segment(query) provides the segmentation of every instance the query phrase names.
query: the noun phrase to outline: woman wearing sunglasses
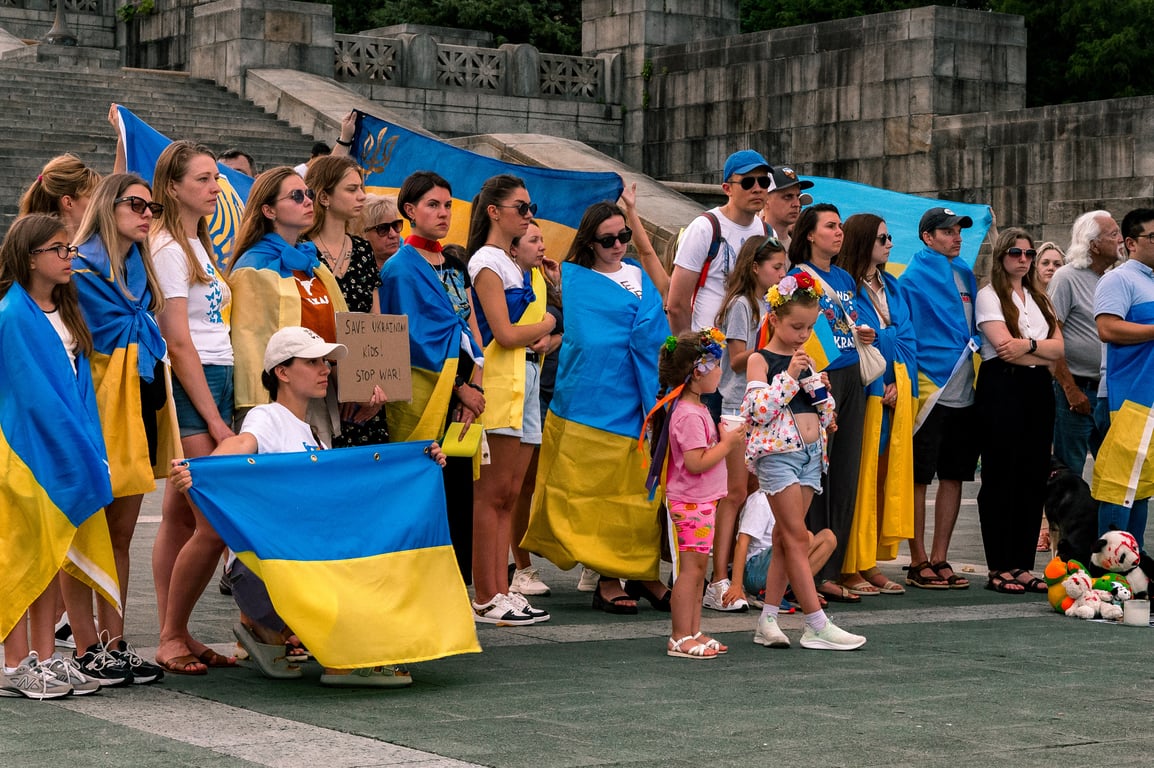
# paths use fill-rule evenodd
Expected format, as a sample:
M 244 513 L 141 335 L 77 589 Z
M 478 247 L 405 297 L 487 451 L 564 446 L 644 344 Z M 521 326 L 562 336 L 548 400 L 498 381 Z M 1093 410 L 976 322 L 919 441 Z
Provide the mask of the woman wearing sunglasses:
M 637 614 L 636 596 L 644 596 L 657 609 L 669 611 L 669 590 L 659 581 L 660 535 L 656 501 L 651 501 L 646 486 L 647 467 L 636 444 L 646 413 L 655 403 L 658 387 L 656 351 L 669 333 L 661 291 L 639 264 L 624 256 L 635 235 L 639 252 L 653 251 L 642 229 L 627 226 L 626 214 L 615 204 L 603 201 L 586 210 L 562 267 L 562 293 L 565 304 L 565 336 L 560 351 L 554 392 L 546 419 L 529 527 L 521 546 L 568 570 L 580 562 L 600 575 L 592 600 L 593 608 L 616 614 Z M 634 579 L 628 585 L 633 597 L 622 588 L 619 578 Z M 629 188 L 627 208 L 632 208 L 633 188 Z
M 877 560 L 894 560 L 899 544 L 913 536 L 912 430 L 915 404 L 916 351 L 915 332 L 909 310 L 897 292 L 896 279 L 885 270 L 894 243 L 884 220 L 874 214 L 854 214 L 843 225 L 844 240 L 837 260 L 859 287 L 854 301 L 861 321 L 876 331 L 878 346 L 888 365 L 884 374 L 865 388 L 867 393 L 856 507 L 842 565 L 842 586 L 857 595 L 903 594 L 905 589 L 877 569 Z M 946 587 L 948 583 L 935 575 L 928 580 Z M 921 577 L 911 571 L 911 578 Z
M 404 222 L 400 216 L 393 198 L 375 194 L 368 194 L 354 230 L 361 233 L 371 246 L 378 275 L 385 262 L 396 253 L 401 244 L 401 234 Z
M 153 219 L 164 212 L 163 206 L 152 201 L 150 186 L 135 174 L 112 174 L 97 184 L 74 238 L 80 245 L 72 266 L 82 311 L 93 336 L 92 375 L 107 451 L 114 498 L 106 512 L 123 604 L 126 608 L 130 546 L 144 494 L 155 490 L 153 467 L 158 465 L 158 411 L 166 405 L 166 394 L 162 364 L 167 349 L 154 315 L 164 308 L 147 243 Z M 89 648 L 80 660 L 82 666 L 109 654 L 131 667 L 133 682 L 148 683 L 163 677 L 163 669 L 141 659 L 123 638 L 124 616 L 102 599 L 98 606 L 102 641 L 94 644 L 80 633 L 80 623 L 72 616 L 78 648 Z
M 1064 354 L 1064 343 L 1054 311 L 1045 291 L 1036 283 L 1034 243 L 1023 229 L 1011 228 L 1002 232 L 992 250 L 990 284 L 979 290 L 975 302 L 975 320 L 981 336 L 981 364 L 977 380 L 976 401 L 982 460 L 982 486 L 977 498 L 984 549 L 989 570 L 988 589 L 1007 594 L 1046 593 L 1046 584 L 1032 572 L 1036 553 L 1036 543 L 1049 474 L 1055 405 L 1049 365 Z

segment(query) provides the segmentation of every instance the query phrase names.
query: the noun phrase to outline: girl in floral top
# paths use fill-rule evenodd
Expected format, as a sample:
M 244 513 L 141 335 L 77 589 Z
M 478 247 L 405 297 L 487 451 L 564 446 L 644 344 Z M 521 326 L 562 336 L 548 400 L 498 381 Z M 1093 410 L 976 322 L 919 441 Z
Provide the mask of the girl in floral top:
M 775 545 L 766 583 L 765 601 L 754 639 L 760 645 L 787 649 L 791 644 L 776 622 L 787 583 L 792 585 L 804 611 L 806 628 L 800 642 L 805 649 L 852 650 L 864 644 L 866 638 L 838 629 L 820 607 L 807 559 L 808 537 L 805 522 L 806 512 L 815 493 L 821 493 L 821 475 L 827 464 L 827 432 L 834 431 L 834 402 L 828 391 L 828 378 L 813 374 L 814 362 L 803 349 L 818 318 L 821 287 L 805 272 L 785 277 L 766 294 L 771 310 L 768 320 L 773 332 L 766 348 L 749 357 L 747 365 L 747 388 L 741 411 L 750 426 L 746 452 L 747 465 L 757 475 L 761 491 L 767 494 L 776 518 Z

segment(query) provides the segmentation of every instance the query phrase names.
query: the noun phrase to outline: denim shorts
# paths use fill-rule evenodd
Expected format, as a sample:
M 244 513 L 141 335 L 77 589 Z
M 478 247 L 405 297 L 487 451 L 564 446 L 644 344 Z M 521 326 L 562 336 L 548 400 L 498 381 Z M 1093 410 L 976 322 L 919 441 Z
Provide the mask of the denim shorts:
M 768 569 L 772 556 L 772 547 L 768 547 L 761 552 L 747 559 L 743 573 L 743 586 L 747 594 L 756 595 L 765 589 Z
M 523 412 L 522 425 L 520 429 L 509 427 L 487 430 L 489 434 L 518 437 L 523 444 L 534 445 L 540 445 L 542 441 L 542 413 L 540 409 L 540 363 L 525 360 L 525 392 L 523 404 Z
M 221 417 L 227 425 L 232 423 L 234 401 L 233 376 L 233 366 L 205 365 L 203 369 L 207 385 Z M 208 432 L 207 424 L 190 400 L 185 390 L 174 375 L 172 382 L 173 386 L 173 398 L 182 438 Z
M 822 449 L 820 440 L 804 445 L 801 450 L 763 455 L 757 459 L 757 474 L 760 490 L 772 496 L 779 493 L 790 485 L 797 484 L 813 488 L 818 495 L 822 492 L 821 478 L 822 472 Z

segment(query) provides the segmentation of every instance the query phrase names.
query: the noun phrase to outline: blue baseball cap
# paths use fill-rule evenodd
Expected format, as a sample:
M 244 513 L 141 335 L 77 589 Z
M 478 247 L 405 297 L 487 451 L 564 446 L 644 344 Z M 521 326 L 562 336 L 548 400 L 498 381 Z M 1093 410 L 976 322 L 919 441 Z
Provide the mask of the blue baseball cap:
M 729 182 L 734 174 L 745 174 L 762 166 L 772 173 L 773 168 L 768 161 L 757 152 L 751 149 L 746 149 L 731 154 L 725 162 L 723 174 L 723 182 Z

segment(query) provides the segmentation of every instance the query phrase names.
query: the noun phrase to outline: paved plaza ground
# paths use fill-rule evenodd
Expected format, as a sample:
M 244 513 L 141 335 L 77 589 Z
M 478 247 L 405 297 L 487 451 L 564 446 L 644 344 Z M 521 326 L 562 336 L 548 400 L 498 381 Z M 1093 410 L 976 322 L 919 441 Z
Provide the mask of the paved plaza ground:
M 316 665 L 297 681 L 269 681 L 250 669 L 213 670 L 205 677 L 167 676 L 163 682 L 48 703 L 0 698 L 0 768 L 131 766 L 269 766 L 296 768 L 495 766 L 509 768 L 776 766 L 889 766 L 907 768 L 963 768 L 1077 765 L 1148 766 L 1154 761 L 1154 635 L 1141 629 L 1072 620 L 1053 613 L 1040 596 L 1006 596 L 984 590 L 982 562 L 974 484 L 968 485 L 951 557 L 974 584 L 969 590 L 942 592 L 910 589 L 906 595 L 866 597 L 860 605 L 830 607 L 839 625 L 870 638 L 864 649 L 846 654 L 797 648 L 801 614 L 781 619 L 796 645 L 790 650 L 768 650 L 751 642 L 756 613 L 732 615 L 705 611 L 705 629 L 730 645 L 730 653 L 714 661 L 697 662 L 665 657 L 668 617 L 643 606 L 638 617 L 615 617 L 590 610 L 590 595 L 576 591 L 577 571 L 563 573 L 543 563 L 542 576 L 553 588 L 553 596 L 539 600 L 554 615 L 551 622 L 526 628 L 479 628 L 483 653 L 413 665 L 414 686 L 402 690 L 358 691 L 321 688 Z M 127 634 L 151 658 L 158 635 L 148 558 L 159 518 L 159 491 L 148 498 L 135 542 Z M 223 652 L 231 649 L 235 607 L 212 585 L 193 616 L 193 633 Z M 882 568 L 901 582 L 903 558 Z

